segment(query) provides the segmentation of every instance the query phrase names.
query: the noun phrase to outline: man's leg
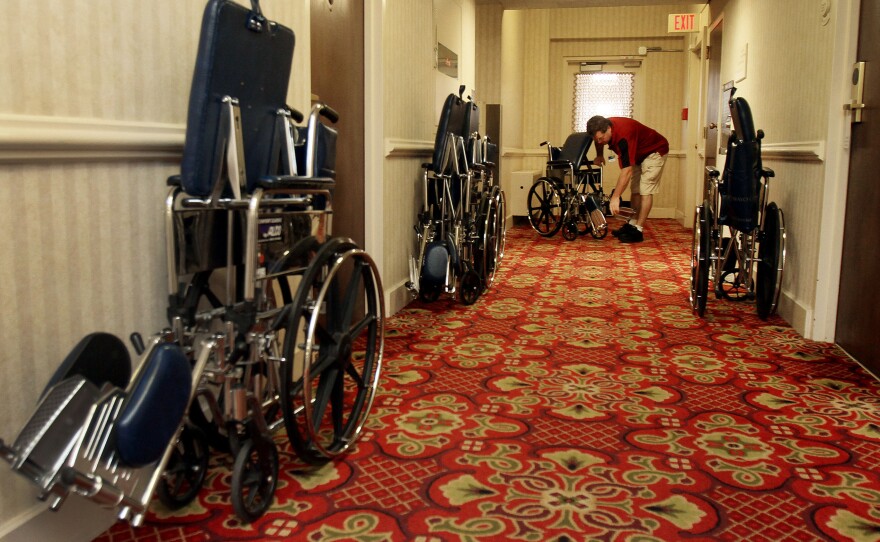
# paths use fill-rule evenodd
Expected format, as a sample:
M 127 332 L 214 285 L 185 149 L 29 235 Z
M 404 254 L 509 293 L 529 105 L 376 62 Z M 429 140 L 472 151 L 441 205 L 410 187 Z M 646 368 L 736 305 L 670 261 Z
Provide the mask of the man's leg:
M 633 207 L 637 209 L 636 224 L 639 228 L 643 227 L 651 211 L 653 200 L 653 195 L 638 195 L 639 203 L 637 207 Z

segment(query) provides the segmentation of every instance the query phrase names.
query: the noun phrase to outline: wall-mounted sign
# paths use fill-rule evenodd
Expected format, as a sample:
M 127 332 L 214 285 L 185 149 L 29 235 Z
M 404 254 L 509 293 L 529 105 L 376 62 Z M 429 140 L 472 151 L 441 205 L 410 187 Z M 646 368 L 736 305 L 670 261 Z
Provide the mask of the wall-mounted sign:
M 696 32 L 698 31 L 696 23 L 697 19 L 696 14 L 692 13 L 683 13 L 679 14 L 668 14 L 668 25 L 667 29 L 669 33 Z

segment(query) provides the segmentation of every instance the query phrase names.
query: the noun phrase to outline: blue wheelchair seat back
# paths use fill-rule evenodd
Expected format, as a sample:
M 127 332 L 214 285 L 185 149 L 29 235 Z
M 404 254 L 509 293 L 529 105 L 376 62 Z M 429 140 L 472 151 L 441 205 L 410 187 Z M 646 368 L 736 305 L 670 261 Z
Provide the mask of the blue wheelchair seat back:
M 444 171 L 446 164 L 443 163 L 444 154 L 450 137 L 455 136 L 461 136 L 465 125 L 465 120 L 467 116 L 467 108 L 465 102 L 458 96 L 454 94 L 449 94 L 445 100 L 438 123 L 434 146 L 433 161 L 425 166 L 431 169 L 435 174 L 440 175 L 450 173 L 449 171 Z
M 188 405 L 192 387 L 191 369 L 186 357 L 177 345 L 169 343 L 161 343 L 152 350 L 131 389 L 115 425 L 115 445 L 120 458 L 125 465 L 139 467 L 153 463 L 159 459 L 180 425 Z
M 224 96 L 240 99 L 245 164 L 249 193 L 261 177 L 277 173 L 279 160 L 276 127 L 277 111 L 285 108 L 295 40 L 292 30 L 265 19 L 262 14 L 248 9 L 230 0 L 209 0 L 204 13 L 188 109 L 187 126 L 181 170 L 181 183 L 185 191 L 192 196 L 203 197 L 210 195 L 221 174 L 225 148 L 221 120 Z
M 760 132 L 756 132 L 749 104 L 743 97 L 730 99 L 729 106 L 734 129 L 727 141 L 727 154 L 720 187 L 721 195 L 721 207 L 718 222 L 748 234 L 758 226 L 762 170 Z
M 108 383 L 122 390 L 128 386 L 131 375 L 131 362 L 128 350 L 124 343 L 116 336 L 108 333 L 96 332 L 83 337 L 62 362 L 50 379 L 43 392 L 43 396 L 56 384 L 75 375 L 82 376 L 97 388 L 101 388 L 104 384 Z
M 584 159 L 589 148 L 593 140 L 589 133 L 585 132 L 576 132 L 569 135 L 561 148 L 557 148 L 551 147 L 549 151 L 551 160 L 547 162 L 548 175 L 567 182 L 576 183 L 575 179 L 570 179 L 566 180 L 565 174 L 570 171 L 574 174 L 587 162 Z

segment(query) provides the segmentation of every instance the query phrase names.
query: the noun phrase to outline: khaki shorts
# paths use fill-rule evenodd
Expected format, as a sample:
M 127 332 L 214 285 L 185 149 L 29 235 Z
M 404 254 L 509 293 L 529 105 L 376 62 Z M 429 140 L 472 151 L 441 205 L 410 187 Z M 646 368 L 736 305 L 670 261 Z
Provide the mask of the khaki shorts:
M 633 167 L 633 172 L 630 186 L 632 194 L 652 195 L 659 192 L 659 187 L 662 171 L 666 161 L 666 155 L 661 155 L 658 153 L 652 153 L 644 159 L 642 163 Z

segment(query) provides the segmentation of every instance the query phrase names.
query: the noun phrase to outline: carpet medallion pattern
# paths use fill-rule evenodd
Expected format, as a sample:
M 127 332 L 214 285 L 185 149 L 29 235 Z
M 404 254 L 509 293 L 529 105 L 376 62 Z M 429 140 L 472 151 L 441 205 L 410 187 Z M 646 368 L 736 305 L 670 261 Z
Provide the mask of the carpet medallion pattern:
M 710 299 L 705 319 L 694 316 L 688 302 L 691 233 L 671 220 L 651 220 L 644 244 L 625 245 L 613 240 L 541 238 L 522 225 L 510 228 L 505 256 L 493 287 L 471 307 L 445 298 L 430 304 L 415 302 L 387 321 L 384 376 L 365 435 L 348 456 L 316 470 L 306 469 L 293 454 L 282 431 L 276 438 L 281 450 L 281 474 L 274 504 L 265 516 L 250 526 L 237 521 L 230 505 L 230 458 L 217 453 L 200 497 L 185 509 L 172 513 L 155 504 L 146 525 L 137 529 L 118 523 L 96 540 L 103 542 L 203 540 L 398 541 L 755 541 L 833 540 L 867 542 L 880 539 L 880 384 L 834 345 L 804 340 L 778 316 L 761 322 L 752 304 Z

